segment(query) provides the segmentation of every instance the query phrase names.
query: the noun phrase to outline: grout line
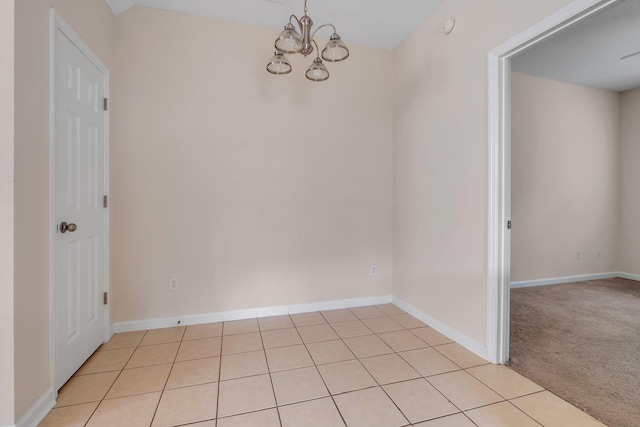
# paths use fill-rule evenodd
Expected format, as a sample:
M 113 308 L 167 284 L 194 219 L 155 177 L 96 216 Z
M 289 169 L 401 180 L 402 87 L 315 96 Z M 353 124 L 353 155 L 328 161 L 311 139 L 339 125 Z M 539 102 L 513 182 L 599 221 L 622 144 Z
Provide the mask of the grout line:
M 282 427 L 282 421 L 279 408 L 306 402 L 325 399 L 330 397 L 343 422 L 348 425 L 336 402 L 335 397 L 341 395 L 376 388 L 380 388 L 403 416 L 408 420 L 410 424 L 402 424 L 407 426 L 412 423 L 384 388 L 384 386 L 423 379 L 449 402 L 456 409 L 464 416 L 475 425 L 468 415 L 456 405 L 436 387 L 428 381 L 428 378 L 453 372 L 463 371 L 495 393 L 503 400 L 465 410 L 467 412 L 501 403 L 507 402 L 535 422 L 539 423 L 533 417 L 515 405 L 512 400 L 546 391 L 544 389 L 518 396 L 511 399 L 507 399 L 487 384 L 472 374 L 469 370 L 485 364 L 464 368 L 443 353 L 439 351 L 437 347 L 452 343 L 446 343 L 435 345 L 431 345 L 416 334 L 411 330 L 425 327 L 424 325 L 408 327 L 398 322 L 394 317 L 403 316 L 408 314 L 388 314 L 384 312 L 377 306 L 372 306 L 381 312 L 382 316 L 360 318 L 348 308 L 344 309 L 356 318 L 351 319 L 329 322 L 326 316 L 319 311 L 317 312 L 325 323 L 304 324 L 297 326 L 290 315 L 286 315 L 293 326 L 288 325 L 273 329 L 261 330 L 259 318 L 255 318 L 258 328 L 258 332 L 242 332 L 238 334 L 225 335 L 225 324 L 230 322 L 220 322 L 222 326 L 219 347 L 219 356 L 217 401 L 215 419 L 218 419 L 220 407 L 220 385 L 222 381 L 221 375 L 223 354 L 222 353 L 225 337 L 254 333 L 260 334 L 261 349 L 232 353 L 226 356 L 262 351 L 264 356 L 270 381 L 277 414 L 280 425 Z M 302 369 L 313 367 L 322 380 L 328 395 L 280 405 L 277 400 L 273 379 L 274 374 Z M 266 354 L 266 350 L 262 333 L 281 330 L 294 329 L 301 343 L 270 348 L 269 350 L 303 346 L 311 359 L 312 365 L 301 367 L 291 368 L 273 372 Z M 373 380 L 375 385 L 340 393 L 332 394 L 326 382 L 319 369 L 320 366 L 349 362 L 356 360 Z M 386 355 L 395 355 L 414 370 L 418 377 L 400 380 L 382 385 L 373 375 L 371 371 L 364 365 L 362 361 Z M 401 353 L 432 348 L 460 369 L 427 376 L 422 375 L 412 364 L 402 357 Z M 313 358 L 309 349 L 309 345 L 326 343 L 332 341 L 340 341 L 348 350 L 354 359 L 334 361 L 327 363 L 318 364 Z M 360 357 L 356 356 L 352 349 L 347 345 L 346 340 L 374 335 L 389 347 L 392 352 Z M 407 331 L 412 335 L 428 346 L 399 351 L 389 345 L 380 335 L 390 334 Z M 319 341 L 305 342 L 300 333 L 300 329 L 310 327 L 328 325 L 337 337 Z M 370 333 L 366 335 L 342 338 L 333 325 L 354 321 L 360 322 Z M 190 342 L 218 337 L 206 337 L 193 340 L 185 340 L 187 326 L 183 330 L 178 344 L 178 348 L 173 358 L 169 372 L 163 387 L 160 391 L 160 396 L 152 417 L 152 423 L 156 416 L 170 377 L 177 362 L 178 355 L 185 341 Z M 102 397 L 89 417 L 85 425 L 89 422 L 96 412 L 106 397 L 125 369 L 135 369 L 126 367 L 138 349 L 150 345 L 141 345 L 148 333 L 148 329 L 135 347 L 127 347 L 120 349 L 102 350 L 107 351 L 123 350 L 127 348 L 134 349 L 103 397 Z M 384 318 L 391 319 L 400 325 L 402 329 L 394 331 L 384 331 L 377 334 L 364 322 L 370 319 L 382 319 Z M 239 414 L 234 414 L 233 416 L 241 415 L 269 410 L 275 408 L 264 408 Z M 249 375 L 230 379 L 232 380 L 266 375 L 262 374 Z M 151 391 L 128 396 L 120 396 L 124 398 L 158 392 Z M 207 359 L 218 356 L 194 358 L 187 361 Z M 164 365 L 165 363 L 138 367 L 143 368 L 153 366 Z M 186 385 L 175 389 L 192 387 L 194 385 Z M 443 418 L 454 414 L 442 416 L 433 419 Z M 153 345 L 172 344 L 170 343 L 159 343 Z M 118 371 L 97 372 L 97 374 Z M 282 316 L 266 316 L 270 317 L 284 317 Z M 212 384 L 212 381 L 204 384 Z M 85 374 L 78 377 L 92 374 Z

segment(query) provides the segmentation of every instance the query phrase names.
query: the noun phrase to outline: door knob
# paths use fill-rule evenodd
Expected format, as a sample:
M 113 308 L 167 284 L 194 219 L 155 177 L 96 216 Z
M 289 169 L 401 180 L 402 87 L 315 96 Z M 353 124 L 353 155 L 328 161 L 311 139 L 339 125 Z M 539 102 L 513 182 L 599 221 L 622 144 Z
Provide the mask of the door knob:
M 76 231 L 77 227 L 77 225 L 73 223 L 62 222 L 60 225 L 60 232 L 62 233 L 66 233 L 67 231 L 72 232 Z

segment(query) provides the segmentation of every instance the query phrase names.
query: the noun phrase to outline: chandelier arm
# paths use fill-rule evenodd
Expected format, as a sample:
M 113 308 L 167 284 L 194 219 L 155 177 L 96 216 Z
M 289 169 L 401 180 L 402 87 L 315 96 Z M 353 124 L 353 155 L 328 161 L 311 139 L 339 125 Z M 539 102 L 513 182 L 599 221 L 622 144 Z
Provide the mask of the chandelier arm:
M 289 23 L 292 24 L 292 19 L 295 20 L 299 27 L 302 28 L 300 21 L 295 14 L 292 14 L 289 19 Z
M 313 40 L 313 38 L 318 31 L 324 27 L 330 27 L 333 29 L 333 33 L 337 33 L 336 29 L 334 25 L 330 23 L 328 23 L 320 26 L 312 33 L 311 37 Z
M 315 46 L 316 48 L 316 57 L 319 58 L 320 56 L 320 51 L 318 46 L 315 40 L 312 38 L 311 40 Z

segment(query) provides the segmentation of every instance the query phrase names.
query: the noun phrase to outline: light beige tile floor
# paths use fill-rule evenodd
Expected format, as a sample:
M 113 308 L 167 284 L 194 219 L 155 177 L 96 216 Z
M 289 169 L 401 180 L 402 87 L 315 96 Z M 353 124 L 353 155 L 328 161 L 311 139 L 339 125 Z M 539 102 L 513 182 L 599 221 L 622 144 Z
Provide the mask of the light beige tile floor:
M 506 367 L 491 365 L 395 306 L 388 305 L 374 306 L 117 334 L 88 360 L 59 392 L 57 404 L 40 425 L 44 427 L 67 426 L 168 427 L 179 426 L 208 427 L 450 427 L 603 427 L 599 422 Z

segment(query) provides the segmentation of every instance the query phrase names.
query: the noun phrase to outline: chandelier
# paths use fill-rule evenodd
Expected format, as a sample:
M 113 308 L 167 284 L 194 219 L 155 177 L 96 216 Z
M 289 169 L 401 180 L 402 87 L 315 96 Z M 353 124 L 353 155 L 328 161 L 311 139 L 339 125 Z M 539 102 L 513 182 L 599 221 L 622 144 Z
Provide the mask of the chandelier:
M 275 42 L 276 52 L 267 65 L 267 71 L 273 74 L 282 75 L 290 73 L 293 69 L 284 54 L 292 54 L 301 53 L 305 57 L 314 51 L 315 45 L 316 57 L 305 73 L 306 78 L 312 81 L 323 81 L 329 79 L 329 72 L 322 60 L 330 62 L 337 62 L 345 60 L 349 55 L 349 50 L 337 33 L 334 24 L 323 24 L 312 33 L 313 20 L 307 15 L 307 0 L 304 1 L 304 15 L 300 20 L 293 14 Z M 323 27 L 331 27 L 333 32 L 328 43 L 320 54 L 318 46 L 314 39 L 315 34 Z M 301 33 L 297 32 L 292 22 L 295 18 Z

